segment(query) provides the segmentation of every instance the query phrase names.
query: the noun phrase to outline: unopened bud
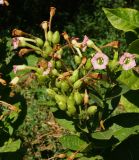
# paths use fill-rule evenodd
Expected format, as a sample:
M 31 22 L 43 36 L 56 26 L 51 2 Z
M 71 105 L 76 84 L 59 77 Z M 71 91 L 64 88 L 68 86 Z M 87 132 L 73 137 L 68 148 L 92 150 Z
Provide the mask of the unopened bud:
M 86 63 L 87 59 L 86 57 L 83 57 L 81 63 L 83 65 Z
M 69 38 L 68 34 L 65 32 L 62 33 L 62 34 L 65 40 L 68 40 Z
M 4 79 L 0 78 L 0 83 L 5 86 L 6 85 L 6 81 Z
M 56 155 L 56 157 L 61 159 L 62 157 L 62 159 L 67 157 L 67 155 L 63 153 L 64 154 L 60 154 Z
M 50 7 L 50 15 L 52 18 L 55 14 L 56 8 L 54 7 Z
M 33 51 L 33 49 L 22 48 L 22 50 L 21 48 L 18 54 L 20 55 L 18 56 L 22 56 L 28 53 Z
M 13 29 L 12 32 L 12 36 L 24 36 L 25 34 L 26 33 L 21 30 L 17 29 Z
M 48 26 L 48 21 L 43 21 L 41 24 L 42 29 L 47 30 Z
M 88 104 L 89 100 L 89 96 L 86 89 L 85 88 L 84 100 L 84 105 Z

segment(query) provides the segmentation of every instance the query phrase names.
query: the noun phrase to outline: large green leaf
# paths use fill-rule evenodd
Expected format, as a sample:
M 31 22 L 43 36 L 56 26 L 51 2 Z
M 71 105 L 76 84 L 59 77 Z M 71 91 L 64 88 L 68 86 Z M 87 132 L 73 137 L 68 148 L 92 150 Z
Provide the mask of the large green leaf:
M 64 119 L 60 119 L 56 118 L 56 120 L 60 126 L 67 130 L 71 131 L 69 132 L 73 132 L 77 131 L 75 129 L 75 125 L 74 127 L 73 121 L 68 120 L 63 118 Z
M 134 126 L 132 127 L 126 128 L 116 124 L 113 124 L 112 127 L 111 126 L 108 130 L 104 131 L 99 131 L 92 134 L 92 137 L 98 140 L 108 140 L 112 138 L 112 136 L 116 138 L 119 142 L 114 146 L 116 146 L 126 139 L 131 135 L 135 135 L 139 133 L 139 125 Z
M 63 147 L 68 149 L 75 150 L 80 150 L 80 151 L 86 148 L 88 145 L 86 142 L 81 139 L 79 139 L 81 138 L 76 135 L 66 135 L 62 137 L 59 139 L 59 140 Z
M 26 57 L 27 63 L 29 66 L 36 66 L 36 65 L 38 61 L 38 57 L 35 55 L 30 55 Z
M 121 95 L 120 104 L 121 105 L 123 106 L 125 111 L 129 113 L 131 112 L 134 113 L 132 112 L 136 113 L 139 113 L 139 106 L 137 106 L 133 103 L 129 101 L 126 97 L 122 96 Z
M 136 28 L 139 28 L 139 11 L 135 10 L 136 9 L 124 8 L 119 8 L 113 9 L 103 8 L 103 10 L 107 17 L 110 22 L 113 26 L 114 27 L 120 30 L 122 30 L 126 32 L 128 31 L 132 31 L 134 32 Z
M 132 70 L 127 70 L 129 71 L 122 71 L 121 75 L 119 76 L 117 80 L 120 82 L 121 82 L 126 85 L 131 89 L 134 90 L 138 90 L 139 88 L 139 77 L 136 75 L 135 74 Z
M 14 152 L 18 150 L 20 148 L 21 142 L 19 139 L 15 141 L 14 141 L 11 139 L 10 139 L 4 143 L 4 146 L 0 147 L 0 153 L 7 152 Z
M 139 39 L 137 39 L 131 43 L 130 44 L 128 48 L 128 52 L 131 53 L 139 54 Z

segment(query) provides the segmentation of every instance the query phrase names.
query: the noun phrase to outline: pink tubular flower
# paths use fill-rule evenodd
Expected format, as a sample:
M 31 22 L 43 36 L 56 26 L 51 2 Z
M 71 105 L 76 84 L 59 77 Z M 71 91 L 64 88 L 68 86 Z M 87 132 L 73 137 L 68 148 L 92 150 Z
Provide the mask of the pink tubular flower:
M 91 60 L 92 66 L 93 64 L 94 69 L 106 69 L 106 65 L 108 64 L 109 60 L 108 56 L 103 53 L 99 52 L 95 54 L 95 55 Z
M 18 70 L 22 70 L 26 69 L 27 66 L 25 65 L 14 65 L 13 68 L 13 73 L 14 71 L 15 75 Z
M 119 64 L 121 64 L 124 70 L 128 70 L 136 66 L 135 57 L 136 56 L 127 52 L 125 52 L 121 57 L 119 61 Z
M 84 52 L 85 51 L 87 47 L 87 43 L 89 39 L 85 34 L 82 44 L 82 51 Z
M 13 38 L 12 39 L 12 44 L 14 49 L 16 49 L 20 46 L 24 45 L 25 43 L 24 37 L 15 37 Z
M 52 63 L 50 62 L 48 62 L 48 68 L 43 72 L 43 76 L 47 76 L 50 72 L 52 67 Z
M 18 38 L 19 37 L 14 37 L 16 38 L 12 38 L 12 44 L 14 49 L 17 49 L 19 45 L 19 41 L 20 42 Z

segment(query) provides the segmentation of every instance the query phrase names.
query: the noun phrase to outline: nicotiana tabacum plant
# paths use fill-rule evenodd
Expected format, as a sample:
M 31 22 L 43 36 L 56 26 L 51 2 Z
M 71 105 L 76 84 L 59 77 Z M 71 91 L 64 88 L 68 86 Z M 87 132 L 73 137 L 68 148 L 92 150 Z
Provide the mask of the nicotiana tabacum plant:
M 67 135 L 63 136 L 59 139 L 64 149 L 72 150 L 71 153 L 74 152 L 67 158 L 72 159 L 76 157 L 84 158 L 84 154 L 90 150 L 92 150 L 92 156 L 97 154 L 95 153 L 95 149 L 99 150 L 100 149 L 118 145 L 131 134 L 136 134 L 135 131 L 138 131 L 137 126 L 131 127 L 130 133 L 126 133 L 128 129 L 111 120 L 114 115 L 128 112 L 128 108 L 124 108 L 125 103 L 131 104 L 122 96 L 131 90 L 135 90 L 139 89 L 137 70 L 138 55 L 135 52 L 134 54 L 127 51 L 123 53 L 118 53 L 119 41 L 114 41 L 109 43 L 104 46 L 97 46 L 86 34 L 82 40 L 76 37 L 70 37 L 66 32 L 60 33 L 51 29 L 52 21 L 56 9 L 53 7 L 50 8 L 50 17 L 49 21 L 42 21 L 41 26 L 44 32 L 44 40 L 30 34 L 17 29 L 12 30 L 12 34 L 14 37 L 12 41 L 14 51 L 19 49 L 19 56 L 25 56 L 28 64 L 14 65 L 13 70 L 16 76 L 12 79 L 11 84 L 16 87 L 17 83 L 21 83 L 24 76 L 28 75 L 32 73 L 32 80 L 35 79 L 41 84 L 45 84 L 47 94 L 46 103 L 47 105 L 53 113 L 58 123 L 65 128 L 71 131 L 71 135 Z M 111 52 L 107 53 L 104 50 L 107 46 L 112 48 Z M 60 44 L 61 36 L 66 42 L 66 44 Z M 125 137 L 120 135 L 125 131 Z M 103 140 L 108 140 L 105 144 Z M 103 143 L 100 143 L 101 139 Z M 31 55 L 27 54 L 31 53 Z

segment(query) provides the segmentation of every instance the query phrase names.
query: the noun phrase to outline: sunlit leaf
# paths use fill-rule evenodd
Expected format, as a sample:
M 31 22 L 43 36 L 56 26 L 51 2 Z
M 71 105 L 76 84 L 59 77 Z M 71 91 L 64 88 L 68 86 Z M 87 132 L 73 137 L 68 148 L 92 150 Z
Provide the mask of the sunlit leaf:
M 132 70 L 127 70 L 129 71 L 122 71 L 121 75 L 119 76 L 117 80 L 120 82 L 121 82 L 126 85 L 131 89 L 134 90 L 138 90 L 139 88 L 139 77 L 136 75 L 135 74 Z
M 19 139 L 15 141 L 12 140 L 12 139 L 8 139 L 10 140 L 6 141 L 2 147 L 0 147 L 0 153 L 7 152 L 14 152 L 18 150 L 20 148 L 21 142 Z
M 61 144 L 62 144 L 63 147 L 68 149 L 75 150 L 81 150 L 87 147 L 87 143 L 81 139 L 79 139 L 81 138 L 75 135 L 66 135 L 64 136 L 59 139 Z
M 130 44 L 128 48 L 128 52 L 131 53 L 139 54 L 139 39 L 137 39 L 131 43 Z
M 120 30 L 122 30 L 126 32 L 128 31 L 132 31 L 134 32 L 136 28 L 139 28 L 139 11 L 135 10 L 136 9 L 124 8 L 119 8 L 113 9 L 103 8 L 103 10 L 107 17 L 110 22 L 113 26 L 114 27 Z

